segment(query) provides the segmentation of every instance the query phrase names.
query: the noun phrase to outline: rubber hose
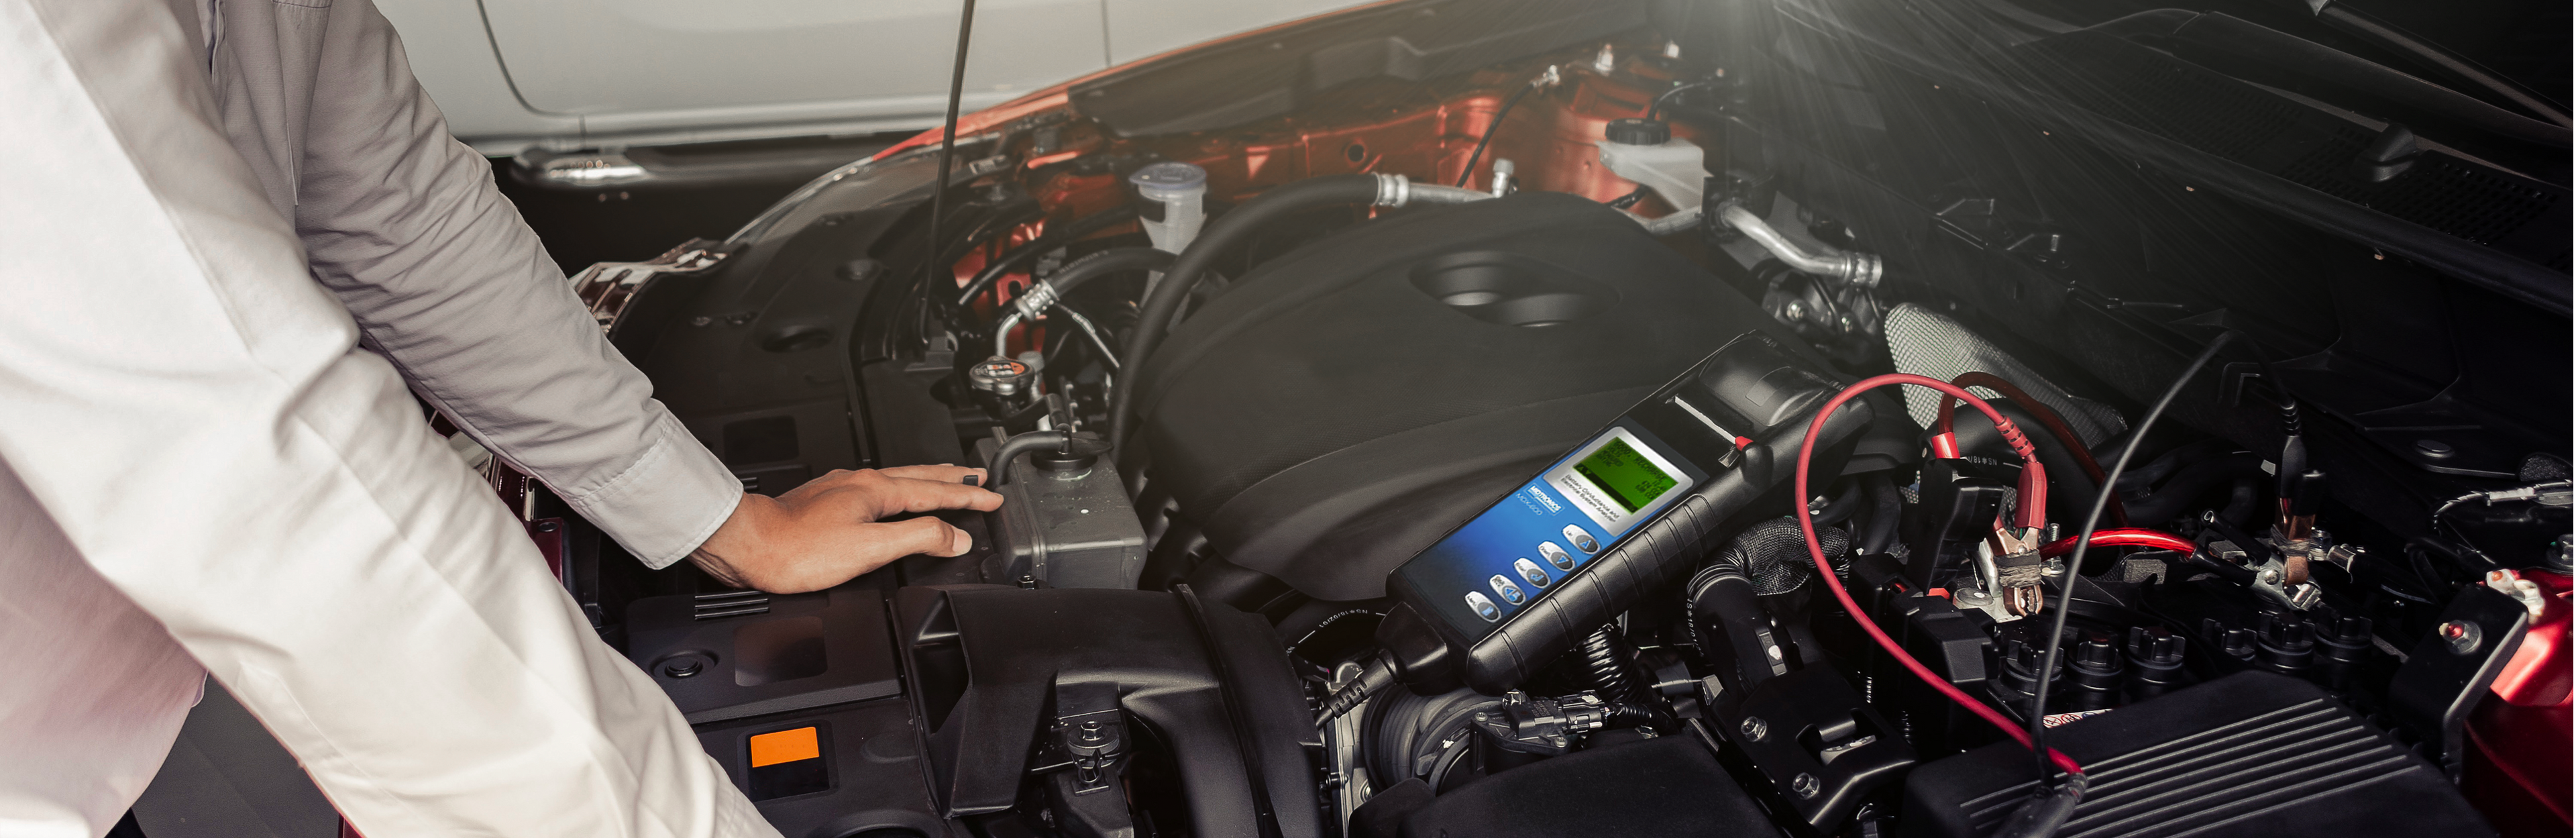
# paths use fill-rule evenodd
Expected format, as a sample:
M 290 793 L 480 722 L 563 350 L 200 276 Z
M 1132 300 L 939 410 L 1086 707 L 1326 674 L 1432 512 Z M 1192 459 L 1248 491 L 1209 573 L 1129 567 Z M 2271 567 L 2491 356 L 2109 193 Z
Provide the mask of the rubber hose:
M 1885 472 L 1873 472 L 1860 477 L 1864 491 L 1871 501 L 1872 510 L 1868 519 L 1856 528 L 1855 545 L 1862 554 L 1884 554 L 1893 549 L 1897 540 L 1903 504 L 1902 496 Z
M 1856 514 L 1862 506 L 1864 496 L 1857 480 L 1845 484 L 1843 492 L 1829 500 L 1826 506 L 1814 512 L 1814 517 L 1819 526 L 1827 526 L 1841 523 Z
M 957 300 L 958 307 L 962 309 L 987 290 L 1003 275 L 1047 252 L 1056 249 L 1097 231 L 1135 218 L 1136 209 L 1133 205 L 1123 204 L 1070 222 L 1059 229 L 1053 229 L 1030 242 L 1008 252 L 988 265 L 963 287 Z
M 2180 470 L 2154 493 L 2128 503 L 2130 520 L 2138 526 L 2157 526 L 2185 513 L 2186 507 L 2214 488 L 2237 478 L 2260 474 L 2262 459 L 2257 454 L 2240 452 L 2199 462 Z
M 1167 269 L 1177 257 L 1173 254 L 1149 247 L 1123 247 L 1090 254 L 1059 270 L 1047 279 L 1059 296 L 1069 294 L 1077 287 L 1097 277 L 1131 271 L 1154 271 Z
M 1014 461 L 1020 455 L 1047 448 L 1063 446 L 1068 439 L 1064 431 L 1034 431 L 1013 436 L 999 447 L 987 467 L 990 478 L 989 485 L 997 487 L 1006 482 Z
M 1616 703 L 1639 702 L 1642 698 L 1637 686 L 1627 671 L 1624 659 L 1616 645 L 1617 633 L 1615 624 L 1605 624 L 1582 641 L 1582 649 L 1587 668 L 1597 688 L 1607 700 Z

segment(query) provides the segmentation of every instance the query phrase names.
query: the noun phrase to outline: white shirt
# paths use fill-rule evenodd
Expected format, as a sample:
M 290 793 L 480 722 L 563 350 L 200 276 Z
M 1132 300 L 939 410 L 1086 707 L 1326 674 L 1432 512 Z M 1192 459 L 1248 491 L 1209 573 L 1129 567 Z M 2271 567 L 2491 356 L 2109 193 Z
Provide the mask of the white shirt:
M 650 395 L 649 384 L 609 347 L 524 224 L 491 185 L 487 163 L 453 139 L 412 77 L 392 29 L 367 0 L 227 0 L 203 14 L 191 0 L 0 0 L 0 264 L 0 649 L 0 836 L 102 835 L 150 782 L 206 672 L 221 682 L 287 746 L 352 825 L 368 835 L 774 835 L 649 679 L 595 636 L 506 509 L 425 427 L 406 385 L 499 455 L 537 476 L 631 551 L 657 567 L 681 558 L 730 514 L 739 485 Z

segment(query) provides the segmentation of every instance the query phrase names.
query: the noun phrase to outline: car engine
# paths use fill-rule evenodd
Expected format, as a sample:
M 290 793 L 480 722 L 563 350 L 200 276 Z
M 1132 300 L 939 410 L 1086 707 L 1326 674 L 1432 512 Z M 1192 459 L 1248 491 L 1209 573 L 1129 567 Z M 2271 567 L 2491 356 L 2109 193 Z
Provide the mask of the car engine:
M 2294 836 L 2564 834 L 2569 782 L 2568 207 L 2564 147 L 2380 97 L 2363 77 L 2297 81 L 2213 36 L 2299 38 L 2212 10 L 2050 21 L 1983 3 L 1403 1 L 1269 29 L 1113 70 L 979 114 L 816 180 L 732 236 L 577 277 L 583 298 L 669 404 L 756 492 L 779 493 L 828 470 L 949 462 L 987 467 L 1001 511 L 944 515 L 977 538 L 965 557 L 916 557 L 823 593 L 730 591 L 685 566 L 649 572 L 540 497 L 566 584 L 606 637 L 665 687 L 723 766 L 788 836 Z

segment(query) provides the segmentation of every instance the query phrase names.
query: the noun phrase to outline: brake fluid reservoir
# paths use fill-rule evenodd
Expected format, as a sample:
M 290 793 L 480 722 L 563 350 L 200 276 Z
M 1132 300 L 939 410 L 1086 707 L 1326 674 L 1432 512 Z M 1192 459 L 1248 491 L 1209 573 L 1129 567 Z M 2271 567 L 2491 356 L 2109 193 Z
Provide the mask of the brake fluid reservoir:
M 1700 207 L 1706 174 L 1702 149 L 1686 140 L 1672 137 L 1668 124 L 1658 120 L 1626 118 L 1610 121 L 1605 128 L 1605 139 L 1598 144 L 1601 162 L 1614 174 L 1651 189 L 1668 204 L 1677 209 Z
M 1140 207 L 1140 221 L 1155 249 L 1177 254 L 1189 245 L 1199 233 L 1205 218 L 1206 173 L 1202 168 L 1188 163 L 1169 161 L 1144 166 L 1129 177 L 1143 203 Z

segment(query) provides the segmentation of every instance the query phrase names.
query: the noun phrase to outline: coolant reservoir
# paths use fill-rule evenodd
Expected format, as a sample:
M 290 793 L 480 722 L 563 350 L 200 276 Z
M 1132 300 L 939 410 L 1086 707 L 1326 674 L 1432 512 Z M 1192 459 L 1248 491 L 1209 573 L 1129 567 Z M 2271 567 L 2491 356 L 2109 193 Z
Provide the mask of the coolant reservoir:
M 1206 191 L 1206 174 L 1202 168 L 1188 163 L 1167 161 L 1142 167 L 1128 178 L 1144 202 L 1140 212 L 1141 224 L 1155 249 L 1177 254 L 1189 245 L 1199 233 L 1205 219 L 1204 198 Z
M 1668 124 L 1658 120 L 1628 118 L 1610 121 L 1605 128 L 1605 139 L 1598 144 L 1601 162 L 1614 174 L 1649 188 L 1673 208 L 1686 210 L 1700 206 L 1706 175 L 1703 151 L 1689 141 L 1672 137 Z

